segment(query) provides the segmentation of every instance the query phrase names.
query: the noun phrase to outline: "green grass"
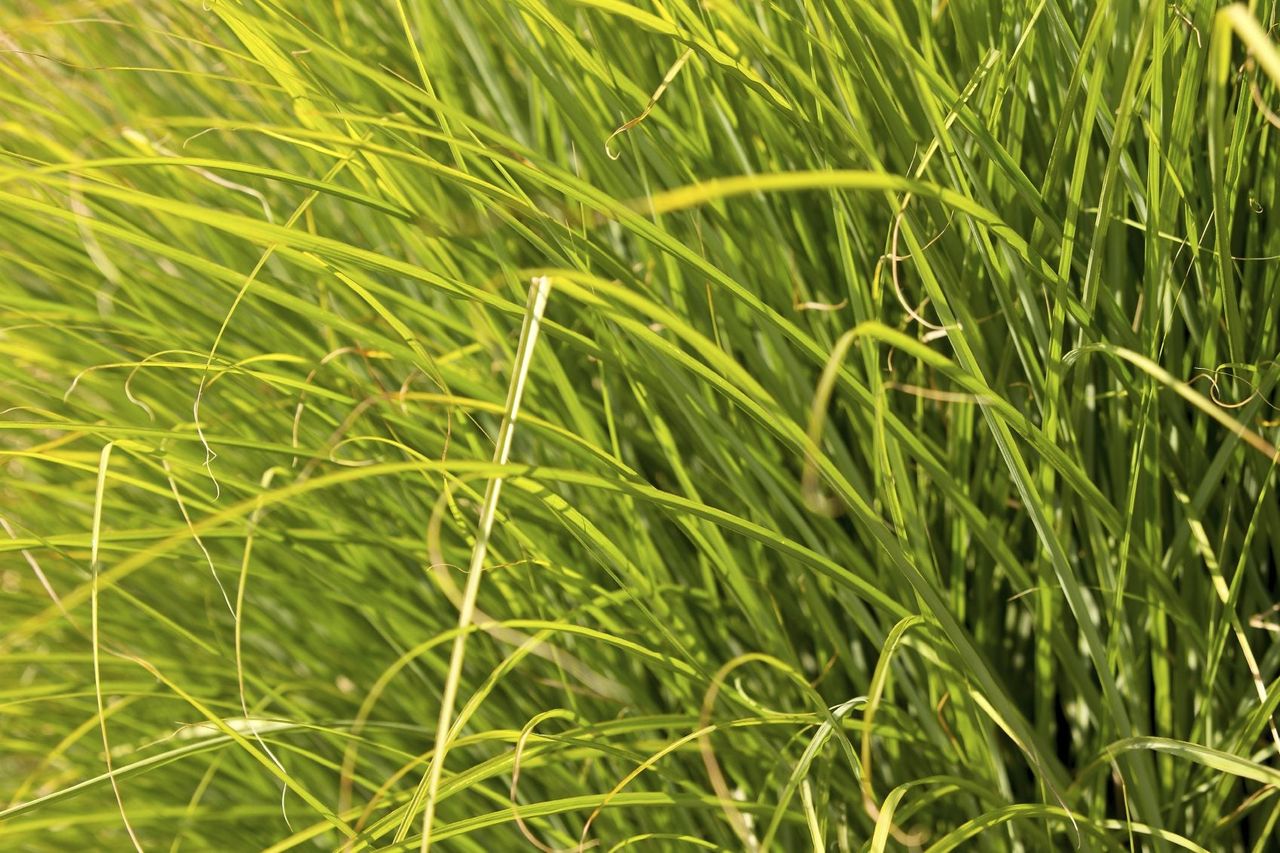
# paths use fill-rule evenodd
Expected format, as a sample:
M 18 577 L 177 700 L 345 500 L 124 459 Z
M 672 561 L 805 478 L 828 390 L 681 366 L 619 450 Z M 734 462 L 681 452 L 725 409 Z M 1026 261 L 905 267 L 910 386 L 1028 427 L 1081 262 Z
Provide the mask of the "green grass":
M 808 850 L 1270 850 L 1280 831 L 1280 499 L 1280 117 L 1275 4 L 942 0 L 207 0 L 6 0 L 0 14 L 0 846 L 7 850 Z

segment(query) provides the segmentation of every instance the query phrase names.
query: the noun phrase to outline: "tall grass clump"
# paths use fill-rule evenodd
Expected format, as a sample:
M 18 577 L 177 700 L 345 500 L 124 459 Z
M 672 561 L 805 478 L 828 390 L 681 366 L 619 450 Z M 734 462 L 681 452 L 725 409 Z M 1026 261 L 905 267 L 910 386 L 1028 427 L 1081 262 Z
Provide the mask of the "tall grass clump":
M 1205 0 L 325 0 L 4 0 L 0 12 L 0 841 L 2 850 L 928 850 L 1280 850 L 1280 500 L 1280 85 L 1274 2 L 1218 7 Z

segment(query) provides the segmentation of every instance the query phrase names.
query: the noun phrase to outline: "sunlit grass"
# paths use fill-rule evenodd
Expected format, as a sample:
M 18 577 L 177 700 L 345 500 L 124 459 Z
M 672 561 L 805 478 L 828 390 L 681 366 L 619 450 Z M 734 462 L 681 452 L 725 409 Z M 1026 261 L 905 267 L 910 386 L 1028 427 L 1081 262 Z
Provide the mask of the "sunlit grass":
M 0 9 L 0 846 L 7 850 L 582 849 L 1268 850 L 1279 828 L 1280 506 L 1275 494 L 1280 428 L 1280 56 L 1271 42 L 1275 8 L 1182 3 L 547 0 L 7 2 Z

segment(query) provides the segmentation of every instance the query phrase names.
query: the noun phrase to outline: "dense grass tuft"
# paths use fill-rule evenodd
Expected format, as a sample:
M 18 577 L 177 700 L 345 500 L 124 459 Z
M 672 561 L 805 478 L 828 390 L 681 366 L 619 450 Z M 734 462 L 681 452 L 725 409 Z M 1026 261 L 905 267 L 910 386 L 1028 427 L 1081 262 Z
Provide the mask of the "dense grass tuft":
M 1280 389 L 1280 58 L 1269 34 L 1280 18 L 1274 3 L 915 0 L 139 0 L 132 2 L 4 0 L 0 13 L 0 840 L 4 850 L 583 849 L 1270 850 L 1280 828 L 1280 564 Z

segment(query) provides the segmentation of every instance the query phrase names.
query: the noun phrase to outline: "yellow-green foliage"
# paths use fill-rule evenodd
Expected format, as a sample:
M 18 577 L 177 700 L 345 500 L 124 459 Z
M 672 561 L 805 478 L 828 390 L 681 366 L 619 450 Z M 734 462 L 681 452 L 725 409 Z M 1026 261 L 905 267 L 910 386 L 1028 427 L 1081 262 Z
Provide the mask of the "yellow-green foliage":
M 1268 851 L 1278 829 L 1280 673 L 1280 503 L 1275 495 L 1280 392 L 1280 58 L 1271 42 L 1275 4 L 1218 8 L 1194 0 L 2 0 L 0 21 L 0 848 L 6 851 L 381 849 L 1118 850 Z

